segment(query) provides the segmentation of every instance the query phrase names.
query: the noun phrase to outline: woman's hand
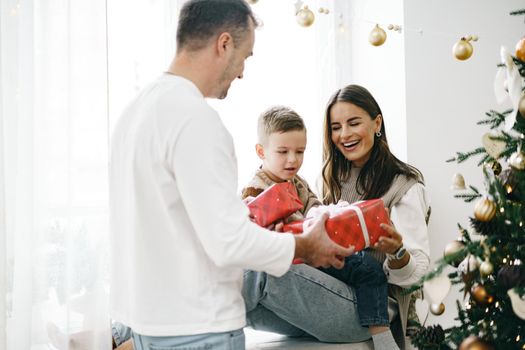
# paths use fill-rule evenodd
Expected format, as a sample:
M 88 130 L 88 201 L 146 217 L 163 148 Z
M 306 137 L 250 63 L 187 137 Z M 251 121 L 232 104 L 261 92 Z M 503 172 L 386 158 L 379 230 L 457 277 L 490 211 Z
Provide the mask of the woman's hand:
M 375 243 L 374 248 L 384 253 L 389 254 L 394 254 L 402 245 L 403 240 L 401 234 L 397 231 L 393 225 L 388 225 L 383 223 L 379 226 L 388 233 L 388 236 L 383 236 L 379 238 L 378 242 Z
M 397 231 L 393 225 L 381 224 L 380 227 L 387 232 L 388 232 L 389 236 L 384 236 L 379 238 L 378 242 L 374 246 L 374 248 L 384 253 L 389 254 L 394 254 L 401 248 L 403 244 L 403 240 L 401 234 Z M 401 269 L 409 263 L 411 255 L 407 252 L 399 259 L 394 259 L 388 258 L 388 265 L 390 269 Z

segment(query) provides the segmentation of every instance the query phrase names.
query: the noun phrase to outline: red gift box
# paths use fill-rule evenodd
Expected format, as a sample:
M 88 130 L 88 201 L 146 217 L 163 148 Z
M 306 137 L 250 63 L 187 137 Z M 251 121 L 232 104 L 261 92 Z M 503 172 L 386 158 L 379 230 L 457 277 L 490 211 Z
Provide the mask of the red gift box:
M 359 251 L 365 248 L 372 246 L 378 241 L 379 237 L 388 235 L 388 233 L 380 227 L 380 223 L 390 224 L 390 220 L 382 199 L 373 199 L 354 203 L 349 206 L 338 208 L 336 214 L 326 220 L 325 227 L 329 237 L 335 242 L 342 246 L 347 247 L 351 245 L 355 247 L 355 251 Z M 283 232 L 301 233 L 303 226 L 304 221 L 297 221 L 284 225 Z
M 303 208 L 303 204 L 300 200 L 294 185 L 288 182 L 279 183 L 273 184 L 251 201 L 248 204 L 251 214 L 257 224 L 261 226 L 265 227 L 280 219 L 282 219 Z

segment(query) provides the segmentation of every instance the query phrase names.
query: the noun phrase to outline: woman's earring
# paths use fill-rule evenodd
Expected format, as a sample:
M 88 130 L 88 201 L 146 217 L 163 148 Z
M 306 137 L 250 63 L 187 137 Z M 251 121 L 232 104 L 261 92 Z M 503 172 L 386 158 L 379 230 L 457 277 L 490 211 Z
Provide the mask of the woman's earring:
M 378 137 L 378 138 L 382 136 L 382 135 L 381 131 L 379 131 L 375 133 L 376 137 Z

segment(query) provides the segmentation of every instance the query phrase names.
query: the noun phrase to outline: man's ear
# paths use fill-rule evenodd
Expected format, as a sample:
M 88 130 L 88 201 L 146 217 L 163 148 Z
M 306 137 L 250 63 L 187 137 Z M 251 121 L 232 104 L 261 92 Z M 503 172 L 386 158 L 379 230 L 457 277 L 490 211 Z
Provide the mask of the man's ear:
M 264 160 L 265 159 L 264 148 L 262 144 L 256 144 L 255 147 L 257 156 L 262 160 Z
M 233 45 L 233 39 L 229 32 L 225 32 L 220 34 L 216 42 L 216 46 L 218 54 L 221 56 L 225 55 Z

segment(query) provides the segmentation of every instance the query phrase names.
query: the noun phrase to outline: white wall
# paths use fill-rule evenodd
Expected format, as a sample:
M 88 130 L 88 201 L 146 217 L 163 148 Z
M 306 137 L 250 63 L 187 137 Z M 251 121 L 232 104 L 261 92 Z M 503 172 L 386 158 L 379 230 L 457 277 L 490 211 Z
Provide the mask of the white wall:
M 433 261 L 441 257 L 446 244 L 458 237 L 457 222 L 468 228 L 468 217 L 472 215 L 473 206 L 453 197 L 454 192 L 450 190 L 452 175 L 457 172 L 463 173 L 467 182 L 483 190 L 482 175 L 475 159 L 460 165 L 444 162 L 458 151 L 467 151 L 481 146 L 481 135 L 489 130 L 476 124 L 489 109 L 502 110 L 508 106 L 498 106 L 494 98 L 493 83 L 499 58 L 500 46 L 504 45 L 513 51 L 516 43 L 523 35 L 523 17 L 509 16 L 510 11 L 525 7 L 524 0 L 497 1 L 493 0 L 356 0 L 345 6 L 345 16 L 350 17 L 351 47 L 349 67 L 341 69 L 341 85 L 352 82 L 364 85 L 374 94 L 383 110 L 390 146 L 395 155 L 418 168 L 424 173 L 432 201 L 432 215 L 429 227 L 430 234 L 431 254 Z M 452 55 L 452 46 L 462 35 L 479 35 L 479 41 L 474 44 L 474 55 L 468 61 L 458 61 Z M 388 40 L 380 47 L 372 47 L 367 40 L 375 21 L 385 27 L 390 23 L 403 25 L 402 35 L 387 30 Z M 427 324 L 439 323 L 450 326 L 456 314 L 455 300 L 463 298 L 456 289 L 446 300 L 446 313 L 440 317 L 431 316 Z
M 404 4 L 406 93 L 407 129 L 407 159 L 424 173 L 432 199 L 432 216 L 430 225 L 431 239 L 431 255 L 434 260 L 440 257 L 446 244 L 458 236 L 457 222 L 468 228 L 468 217 L 473 215 L 473 205 L 453 198 L 454 192 L 450 190 L 451 178 L 456 171 L 462 173 L 468 183 L 484 190 L 481 168 L 477 167 L 478 157 L 461 164 L 444 162 L 458 151 L 467 151 L 481 146 L 481 135 L 488 131 L 488 127 L 475 125 L 483 117 L 485 112 L 491 109 L 502 110 L 508 106 L 497 106 L 493 88 L 496 66 L 500 61 L 500 46 L 504 45 L 513 51 L 516 43 L 524 34 L 523 17 L 509 16 L 510 11 L 525 7 L 524 0 L 464 0 L 460 1 L 448 0 L 406 0 Z M 480 40 L 475 43 L 473 56 L 465 61 L 459 61 L 452 57 L 452 46 L 462 35 L 477 34 Z M 444 315 L 430 319 L 430 323 L 450 323 L 456 315 L 455 298 L 463 299 L 459 293 L 451 293 L 446 302 L 446 311 Z M 422 28 L 424 33 L 420 34 L 415 30 Z
M 362 85 L 368 89 L 378 101 L 383 113 L 389 144 L 392 151 L 398 158 L 405 160 L 407 155 L 407 144 L 405 100 L 405 89 L 404 42 L 402 34 L 387 30 L 387 24 L 396 24 L 401 25 L 403 21 L 403 0 L 382 0 L 378 1 L 362 0 L 358 0 L 349 2 L 345 1 L 345 15 L 350 28 L 350 47 L 351 59 L 346 62 L 337 63 L 348 67 L 341 68 L 340 83 L 341 87 L 350 83 Z M 387 40 L 383 45 L 376 47 L 369 44 L 368 37 L 370 32 L 377 22 L 387 33 Z

